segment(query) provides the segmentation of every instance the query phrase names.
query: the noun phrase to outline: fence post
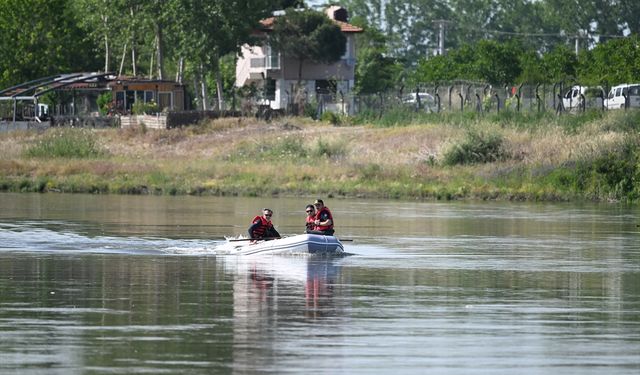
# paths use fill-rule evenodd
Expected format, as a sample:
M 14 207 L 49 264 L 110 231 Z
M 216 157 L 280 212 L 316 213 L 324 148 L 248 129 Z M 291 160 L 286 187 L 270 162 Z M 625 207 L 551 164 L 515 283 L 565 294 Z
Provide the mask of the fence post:
M 452 108 L 452 96 L 453 86 L 450 86 L 448 90 L 448 103 L 449 109 L 451 112 Z
M 419 96 L 420 91 L 419 89 L 419 85 L 416 85 L 416 102 L 415 111 L 417 112 L 422 108 L 421 103 L 420 94 Z
M 563 106 L 562 102 L 562 98 L 561 94 L 556 94 L 559 100 L 556 109 L 556 115 L 558 115 L 562 112 Z
M 482 101 L 483 99 L 483 102 L 488 95 L 487 93 L 489 90 L 489 94 L 490 92 L 491 85 L 486 85 L 483 90 L 483 96 Z M 490 104 L 486 110 L 486 112 L 490 112 Z M 484 108 L 483 109 L 484 111 Z
M 516 96 L 517 100 L 517 112 L 520 112 L 521 100 L 521 90 L 524 84 L 525 83 L 519 84 Z
M 539 114 L 541 111 L 541 107 L 542 101 L 539 94 L 539 88 L 541 85 L 540 83 L 536 85 L 536 93 L 537 109 Z
M 497 104 L 497 112 L 499 115 L 500 109 L 500 98 L 498 93 L 496 91 L 495 96 Z
M 580 106 L 582 108 L 580 108 L 583 113 L 586 111 L 586 99 L 583 93 L 580 94 L 581 101 Z
M 461 112 L 464 112 L 464 98 L 462 94 L 463 93 L 458 93 L 458 95 L 460 99 L 460 103 L 461 107 L 460 108 Z
M 438 92 L 439 86 L 440 85 L 436 85 L 435 89 L 435 93 L 434 97 L 436 101 L 436 105 L 437 111 L 436 113 L 440 113 L 441 107 L 441 100 Z
M 561 94 L 559 95 L 557 94 L 556 90 L 560 85 L 560 93 L 562 90 L 562 82 L 556 82 L 558 83 L 554 83 L 553 90 L 553 104 L 554 110 L 558 111 L 557 110 L 556 99 L 556 95 L 557 95 L 560 96 L 560 100 L 561 102 Z
M 478 113 L 482 113 L 482 101 L 479 94 L 477 93 L 475 93 L 476 99 L 476 110 Z
M 603 88 L 601 86 L 600 88 L 600 92 L 601 104 L 602 110 L 604 113 L 605 109 L 605 92 Z

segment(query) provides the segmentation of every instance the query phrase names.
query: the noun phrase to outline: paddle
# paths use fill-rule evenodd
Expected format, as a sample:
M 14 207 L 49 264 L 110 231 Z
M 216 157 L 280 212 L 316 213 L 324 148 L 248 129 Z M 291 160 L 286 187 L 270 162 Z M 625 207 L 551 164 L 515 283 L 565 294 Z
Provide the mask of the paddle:
M 244 241 L 261 240 L 270 240 L 279 239 L 282 237 L 266 237 L 268 238 L 253 239 L 253 238 L 235 239 L 230 239 L 227 241 L 231 242 Z
M 229 242 L 248 241 L 255 240 L 271 240 L 280 239 L 283 237 L 266 237 L 268 238 L 254 239 L 249 238 L 237 239 L 228 239 Z M 352 242 L 355 240 L 351 239 L 339 239 L 340 241 L 345 242 Z

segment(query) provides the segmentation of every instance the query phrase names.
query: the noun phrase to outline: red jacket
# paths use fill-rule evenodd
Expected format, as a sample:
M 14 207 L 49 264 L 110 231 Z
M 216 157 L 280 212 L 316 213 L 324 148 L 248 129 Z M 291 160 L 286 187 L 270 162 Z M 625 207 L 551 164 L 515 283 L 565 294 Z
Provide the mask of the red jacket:
M 314 224 L 315 219 L 315 215 L 313 216 L 311 216 L 307 215 L 305 223 L 307 231 L 308 230 L 314 230 L 315 228 L 315 222 Z
M 271 228 L 273 228 L 273 224 L 266 219 L 262 216 L 256 216 L 252 222 L 252 226 L 250 227 L 249 234 L 251 238 L 263 238 L 266 232 Z
M 326 230 L 333 229 L 334 225 L 333 226 L 334 223 L 332 215 L 330 211 L 327 207 L 323 207 L 323 208 L 319 210 L 316 214 L 315 220 L 316 219 L 321 221 L 325 221 L 328 219 L 332 220 L 331 221 L 331 225 L 316 225 L 314 229 L 315 230 L 319 230 L 323 231 Z M 324 215 L 324 220 L 323 218 Z

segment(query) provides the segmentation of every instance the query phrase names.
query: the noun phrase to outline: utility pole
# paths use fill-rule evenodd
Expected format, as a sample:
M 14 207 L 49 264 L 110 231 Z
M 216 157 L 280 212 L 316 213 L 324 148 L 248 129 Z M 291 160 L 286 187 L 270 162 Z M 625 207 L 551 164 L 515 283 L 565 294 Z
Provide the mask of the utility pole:
M 446 20 L 441 19 L 439 20 L 434 20 L 433 23 L 437 26 L 439 31 L 438 44 L 437 55 L 444 55 L 445 53 L 445 47 L 444 43 L 445 35 L 445 25 L 449 22 Z
M 381 31 L 385 32 L 389 31 L 387 30 L 386 13 L 386 0 L 381 0 L 380 3 L 379 13 L 380 19 L 380 23 L 379 27 Z

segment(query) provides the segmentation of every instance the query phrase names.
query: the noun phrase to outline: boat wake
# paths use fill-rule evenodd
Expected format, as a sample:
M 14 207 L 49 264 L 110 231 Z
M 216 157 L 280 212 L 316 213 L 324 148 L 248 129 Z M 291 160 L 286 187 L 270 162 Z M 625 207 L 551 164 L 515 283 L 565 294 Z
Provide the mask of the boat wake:
M 11 252 L 87 253 L 170 255 L 208 255 L 215 254 L 212 250 L 218 244 L 214 241 L 175 239 L 152 237 L 126 236 L 122 237 L 100 234 L 93 231 L 83 233 L 82 227 L 73 223 L 52 221 L 44 222 L 25 221 L 16 223 L 0 223 L 0 251 Z

